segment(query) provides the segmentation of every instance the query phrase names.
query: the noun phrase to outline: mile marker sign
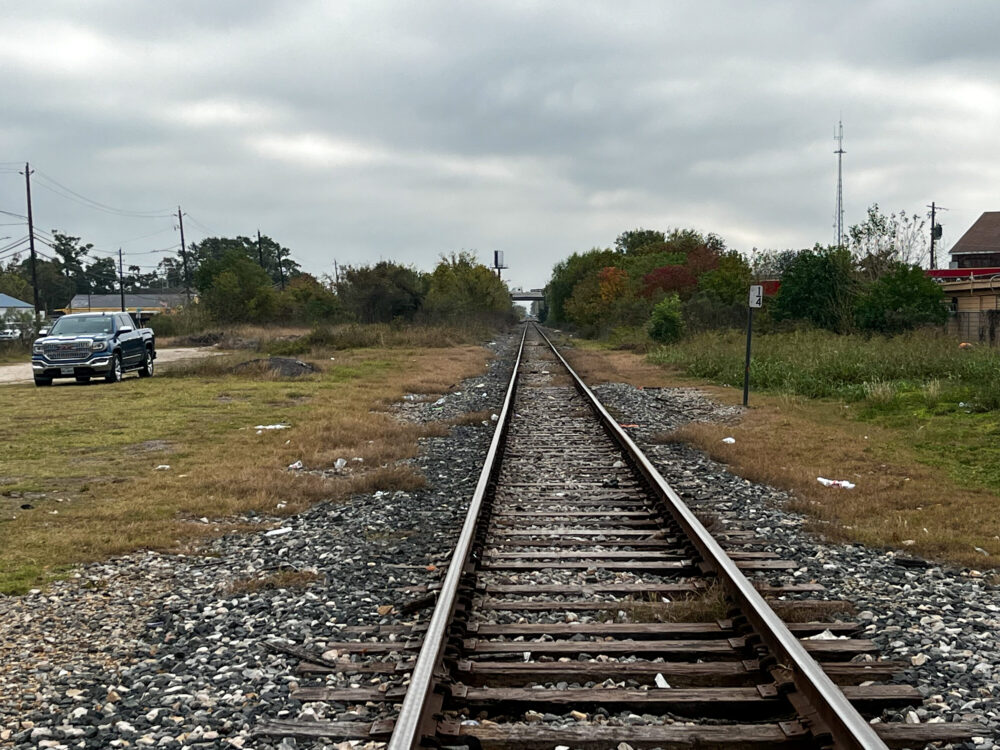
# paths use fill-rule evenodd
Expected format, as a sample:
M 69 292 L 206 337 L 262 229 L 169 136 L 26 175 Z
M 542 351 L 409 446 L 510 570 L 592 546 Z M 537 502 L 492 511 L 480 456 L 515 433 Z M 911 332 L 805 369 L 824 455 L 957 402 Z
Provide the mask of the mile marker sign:
M 762 307 L 763 293 L 763 285 L 751 285 L 749 290 L 748 309 L 746 351 L 744 376 L 743 395 L 743 406 L 748 406 L 749 378 L 750 374 L 752 323 L 753 309 Z

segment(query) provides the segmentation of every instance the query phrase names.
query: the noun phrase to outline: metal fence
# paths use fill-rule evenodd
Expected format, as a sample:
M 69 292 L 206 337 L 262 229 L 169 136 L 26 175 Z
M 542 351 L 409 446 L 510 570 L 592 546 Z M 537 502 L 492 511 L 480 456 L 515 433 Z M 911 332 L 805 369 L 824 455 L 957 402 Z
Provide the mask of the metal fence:
M 970 311 L 952 312 L 946 324 L 946 332 L 970 343 L 984 343 L 994 347 L 1000 345 L 1000 310 L 985 310 L 981 311 Z

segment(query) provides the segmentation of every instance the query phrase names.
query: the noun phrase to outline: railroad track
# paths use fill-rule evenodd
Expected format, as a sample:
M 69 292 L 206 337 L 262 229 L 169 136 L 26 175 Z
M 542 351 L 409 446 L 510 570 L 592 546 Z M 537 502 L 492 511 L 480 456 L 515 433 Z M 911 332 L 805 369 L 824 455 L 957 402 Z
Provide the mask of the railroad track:
M 868 723 L 885 710 L 920 705 L 923 697 L 911 686 L 885 683 L 905 665 L 878 660 L 874 643 L 855 637 L 860 625 L 822 617 L 845 605 L 806 597 L 823 591 L 821 585 L 774 582 L 797 564 L 757 550 L 758 540 L 744 532 L 708 531 L 537 329 L 528 325 L 491 448 L 444 581 L 436 591 L 409 591 L 412 609 L 435 603 L 430 620 L 425 624 L 345 628 L 345 640 L 326 644 L 326 656 L 274 643 L 269 647 L 301 659 L 299 672 L 326 680 L 294 690 L 295 700 L 384 707 L 380 721 L 274 721 L 258 727 L 258 736 L 376 740 L 395 750 L 426 745 L 493 748 L 697 748 L 844 748 L 921 747 L 932 742 L 965 740 L 977 733 L 977 724 Z

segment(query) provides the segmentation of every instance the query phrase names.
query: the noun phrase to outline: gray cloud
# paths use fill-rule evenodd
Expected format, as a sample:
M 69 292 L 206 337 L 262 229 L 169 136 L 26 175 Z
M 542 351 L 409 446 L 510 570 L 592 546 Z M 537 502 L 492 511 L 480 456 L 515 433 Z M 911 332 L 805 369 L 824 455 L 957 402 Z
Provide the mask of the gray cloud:
M 333 264 L 393 258 L 429 269 L 440 253 L 461 249 L 505 249 L 515 283 L 544 284 L 552 264 L 574 251 L 610 244 L 620 231 L 634 227 L 688 227 L 717 232 L 735 248 L 807 246 L 832 239 L 835 179 L 833 128 L 841 115 L 846 125 L 845 194 L 848 223 L 860 221 L 868 204 L 920 213 L 931 199 L 947 205 L 946 238 L 953 242 L 983 210 L 995 210 L 1000 148 L 994 135 L 1000 113 L 1000 54 L 994 42 L 1000 7 L 986 0 L 956 4 L 893 1 L 828 4 L 712 2 L 441 3 L 197 2 L 154 4 L 107 1 L 22 4 L 5 10 L 5 44 L 0 48 L 3 162 L 31 160 L 40 172 L 100 203 L 131 209 L 167 209 L 180 203 L 190 214 L 188 236 L 265 232 L 287 245 L 308 271 L 327 273 Z M 91 209 L 47 189 L 40 178 L 35 211 L 39 227 L 76 233 L 107 251 L 128 239 L 127 253 L 147 252 L 175 241 L 170 218 L 134 219 Z M 10 171 L 0 174 L 0 209 L 23 213 L 23 181 Z

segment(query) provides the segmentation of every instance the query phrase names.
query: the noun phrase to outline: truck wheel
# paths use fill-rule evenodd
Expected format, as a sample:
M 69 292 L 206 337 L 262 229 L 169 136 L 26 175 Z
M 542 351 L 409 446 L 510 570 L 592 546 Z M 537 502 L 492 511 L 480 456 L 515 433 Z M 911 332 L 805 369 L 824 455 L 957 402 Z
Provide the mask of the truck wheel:
M 34 377 L 34 382 L 37 387 L 51 386 L 52 382 L 52 378 L 46 377 L 39 377 Z
M 152 350 L 146 348 L 144 358 L 142 364 L 138 372 L 139 378 L 145 378 L 152 377 L 154 373 L 154 362 Z
M 116 352 L 113 359 L 112 365 L 105 377 L 106 382 L 115 383 L 122 381 L 123 369 L 121 354 Z

